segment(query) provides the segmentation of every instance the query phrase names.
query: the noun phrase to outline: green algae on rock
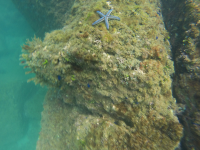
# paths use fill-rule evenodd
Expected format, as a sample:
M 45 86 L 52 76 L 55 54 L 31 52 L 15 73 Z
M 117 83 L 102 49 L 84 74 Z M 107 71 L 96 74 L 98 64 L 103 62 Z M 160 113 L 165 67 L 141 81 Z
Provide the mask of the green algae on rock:
M 83 112 L 89 112 L 88 118 L 94 118 L 82 120 L 82 124 L 73 126 L 75 122 L 70 125 L 77 128 L 73 134 L 73 140 L 75 145 L 71 144 L 69 149 L 76 149 L 78 144 L 80 149 L 92 149 L 94 150 L 115 148 L 114 149 L 174 149 L 177 147 L 182 136 L 182 128 L 173 112 L 176 107 L 176 102 L 171 93 L 171 80 L 170 76 L 173 72 L 173 62 L 169 59 L 170 55 L 170 46 L 168 41 L 163 41 L 169 35 L 165 30 L 162 18 L 157 13 L 160 4 L 158 0 L 149 1 L 145 0 L 141 1 L 135 1 L 115 0 L 110 3 L 104 0 L 92 1 L 76 0 L 72 9 L 70 17 L 63 28 L 46 34 L 43 41 L 35 37 L 31 41 L 27 41 L 28 49 L 24 49 L 20 59 L 25 59 L 27 64 L 31 70 L 26 73 L 35 73 L 35 78 L 31 79 L 37 84 L 46 85 L 55 88 L 56 93 L 55 98 L 60 100 L 59 105 L 68 105 L 80 108 L 82 112 L 77 114 L 77 118 Z M 90 25 L 99 18 L 95 12 L 98 10 L 103 13 L 107 12 L 110 8 L 114 8 L 113 15 L 121 18 L 121 22 L 115 21 L 110 21 L 109 32 L 106 28 L 105 24 L 101 23 L 95 26 Z M 44 139 L 40 138 L 38 142 L 38 150 L 44 147 Z M 60 122 L 64 114 L 61 113 L 57 118 L 52 114 L 52 117 Z M 42 127 L 42 132 L 45 136 L 49 135 Z M 67 140 L 59 143 L 66 146 Z M 87 132 L 82 134 L 86 126 L 88 127 Z M 69 139 L 69 135 L 64 135 L 65 139 Z M 68 116 L 69 120 L 73 120 L 72 116 Z M 64 146 L 59 149 L 67 149 Z M 54 148 L 45 145 L 50 149 Z M 52 124 L 57 123 L 52 120 Z M 53 131 L 51 136 L 55 136 Z M 53 110 L 48 112 L 53 113 Z
M 200 130 L 199 125 L 200 118 L 199 116 L 200 104 L 199 100 L 200 96 L 200 46 L 200 33 L 200 0 L 195 0 L 193 1 L 189 0 L 175 1 L 171 0 L 169 1 L 163 1 L 163 15 L 165 19 L 165 23 L 168 30 L 171 36 L 170 40 L 172 47 L 172 51 L 174 55 L 175 72 L 173 85 L 174 93 L 175 98 L 177 99 L 178 105 L 180 105 L 179 110 L 182 110 L 176 112 L 177 115 L 184 128 L 184 135 L 181 141 L 181 146 L 185 149 L 199 149 L 200 145 Z

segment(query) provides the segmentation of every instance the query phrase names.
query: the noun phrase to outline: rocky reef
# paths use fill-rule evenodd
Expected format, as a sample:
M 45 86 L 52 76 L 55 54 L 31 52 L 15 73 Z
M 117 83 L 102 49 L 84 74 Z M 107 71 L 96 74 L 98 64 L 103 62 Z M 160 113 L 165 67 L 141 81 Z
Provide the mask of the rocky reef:
M 172 58 L 169 41 L 169 35 L 165 28 L 162 18 L 160 0 L 114 0 L 111 2 L 104 0 L 75 0 L 68 19 L 66 19 L 64 27 L 45 34 L 44 40 L 35 37 L 22 46 L 23 54 L 19 57 L 24 63 L 26 69 L 30 69 L 26 73 L 34 73 L 35 77 L 28 80 L 28 82 L 33 81 L 37 84 L 44 85 L 51 87 L 47 93 L 44 105 L 44 110 L 42 114 L 42 127 L 37 145 L 37 150 L 74 149 L 96 150 L 103 149 L 136 150 L 141 149 L 172 150 L 179 146 L 183 128 L 174 114 L 178 107 L 175 100 L 172 96 L 172 91 L 171 87 L 172 81 L 170 76 L 174 72 L 174 68 Z M 100 19 L 96 11 L 100 11 L 106 15 L 109 9 L 114 9 L 111 15 L 120 17 L 121 21 L 113 20 L 109 20 L 110 27 L 107 31 L 104 21 L 92 27 L 93 22 Z
M 170 34 L 170 42 L 172 46 L 173 57 L 175 66 L 175 74 L 174 78 L 173 87 L 174 95 L 178 103 L 179 107 L 176 113 L 184 127 L 184 136 L 181 143 L 183 150 L 199 149 L 200 147 L 200 93 L 200 33 L 200 1 L 198 0 L 190 1 L 192 0 L 183 0 L 176 2 L 172 0 L 168 2 L 163 1 L 163 14 L 166 27 Z

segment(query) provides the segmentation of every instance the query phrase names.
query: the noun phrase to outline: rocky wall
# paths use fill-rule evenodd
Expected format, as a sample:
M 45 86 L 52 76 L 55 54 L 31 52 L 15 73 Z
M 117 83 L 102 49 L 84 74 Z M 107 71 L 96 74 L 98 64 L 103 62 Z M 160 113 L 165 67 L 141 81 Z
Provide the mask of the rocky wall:
M 34 73 L 35 77 L 28 80 L 28 82 L 33 81 L 37 84 L 45 85 L 52 87 L 47 94 L 45 102 L 42 123 L 41 135 L 38 140 L 37 149 L 61 150 L 68 149 L 90 149 L 97 150 L 102 149 L 137 150 L 139 149 L 172 150 L 178 147 L 182 134 L 182 127 L 174 113 L 177 108 L 176 101 L 172 96 L 172 92 L 171 87 L 172 81 L 170 76 L 174 71 L 169 41 L 169 35 L 164 26 L 161 13 L 161 5 L 159 0 L 135 0 L 131 1 L 121 0 L 114 0 L 110 2 L 104 0 L 92 1 L 76 0 L 71 10 L 71 15 L 66 21 L 65 26 L 61 29 L 46 33 L 43 41 L 35 37 L 22 46 L 23 52 L 20 58 L 23 62 L 25 69 L 30 69 L 26 73 Z M 99 19 L 98 10 L 106 15 L 109 9 L 113 9 L 111 15 L 119 17 L 121 20 L 109 20 L 109 29 L 107 29 L 104 22 L 92 26 L 92 23 Z
M 173 86 L 174 95 L 177 100 L 179 107 L 176 113 L 184 127 L 184 136 L 181 143 L 182 150 L 200 149 L 200 100 L 199 102 L 200 96 L 200 41 L 199 37 L 200 21 L 200 1 L 198 0 L 190 1 L 192 0 L 188 0 L 174 1 L 172 0 L 167 2 L 162 0 L 163 6 L 163 14 L 166 27 L 170 34 L 170 42 L 172 46 L 172 50 L 175 67 L 175 72 Z

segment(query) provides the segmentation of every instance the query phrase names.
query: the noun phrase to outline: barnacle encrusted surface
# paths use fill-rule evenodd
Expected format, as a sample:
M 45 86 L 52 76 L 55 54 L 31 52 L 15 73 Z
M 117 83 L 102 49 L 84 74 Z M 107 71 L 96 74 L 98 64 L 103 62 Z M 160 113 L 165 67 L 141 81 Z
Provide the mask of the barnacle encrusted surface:
M 42 135 L 39 140 L 37 149 L 54 149 L 60 145 L 60 149 L 91 149 L 95 150 L 104 149 L 137 149 L 164 149 L 168 150 L 177 147 L 182 135 L 182 128 L 173 112 L 176 107 L 175 100 L 172 96 L 171 89 L 171 80 L 170 75 L 174 70 L 172 61 L 170 59 L 170 46 L 167 40 L 168 36 L 163 23 L 159 8 L 160 4 L 158 0 L 137 0 L 133 1 L 119 0 L 114 0 L 110 3 L 105 0 L 89 0 L 85 1 L 81 0 L 76 0 L 71 12 L 70 18 L 66 22 L 66 26 L 59 30 L 56 30 L 46 34 L 43 41 L 35 37 L 32 41 L 27 42 L 28 46 L 24 45 L 24 53 L 20 56 L 24 59 L 31 70 L 26 73 L 35 73 L 35 78 L 30 79 L 29 81 L 33 80 L 36 84 L 47 85 L 55 88 L 55 92 L 53 96 L 48 92 L 43 115 L 44 120 L 42 126 Z M 117 21 L 113 20 L 109 22 L 110 28 L 107 30 L 104 22 L 92 27 L 92 23 L 100 17 L 95 13 L 98 9 L 103 13 L 107 12 L 110 8 L 114 9 L 112 15 L 120 17 L 122 21 Z M 63 123 L 65 116 L 69 120 L 68 124 Z M 67 128 L 71 130 L 64 134 L 62 133 Z M 72 107 L 70 112 L 68 106 Z M 77 124 L 75 120 L 80 120 Z M 87 126 L 87 132 L 84 130 Z M 56 100 L 53 102 L 49 99 Z M 59 99 L 59 103 L 55 102 Z

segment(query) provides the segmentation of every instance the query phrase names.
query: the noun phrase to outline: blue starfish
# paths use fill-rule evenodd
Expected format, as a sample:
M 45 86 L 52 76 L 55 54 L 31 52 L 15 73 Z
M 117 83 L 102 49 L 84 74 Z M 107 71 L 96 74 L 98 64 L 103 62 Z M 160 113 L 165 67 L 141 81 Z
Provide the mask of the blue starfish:
M 105 20 L 105 23 L 108 30 L 109 28 L 108 18 L 109 19 L 113 19 L 120 20 L 120 18 L 115 16 L 112 16 L 110 15 L 113 10 L 114 9 L 110 9 L 107 13 L 106 15 L 105 15 L 99 11 L 96 12 L 100 15 L 101 18 L 94 22 L 92 25 L 95 25 Z

